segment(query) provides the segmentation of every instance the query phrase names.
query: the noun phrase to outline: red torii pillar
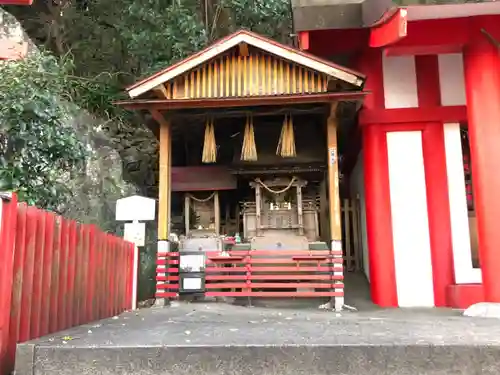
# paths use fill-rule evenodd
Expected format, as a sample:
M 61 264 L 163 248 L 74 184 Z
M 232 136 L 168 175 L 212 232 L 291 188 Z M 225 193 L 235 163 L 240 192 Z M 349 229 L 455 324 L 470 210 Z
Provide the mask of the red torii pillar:
M 485 296 L 485 300 L 491 302 L 500 302 L 500 169 L 500 58 L 498 49 L 482 30 L 500 36 L 500 27 L 486 17 L 473 22 L 471 43 L 464 48 L 464 63 L 468 119 L 473 187 L 477 219 L 477 224 L 479 252 Z
M 367 124 L 362 127 L 364 175 L 368 248 L 369 254 L 369 266 L 371 297 L 374 303 L 382 307 L 398 307 L 394 257 L 390 195 L 389 191 L 388 162 L 386 139 L 386 133 L 380 124 Z M 382 53 L 381 49 L 368 49 L 359 56 L 357 69 L 367 76 L 367 80 L 365 84 L 365 90 L 373 92 L 365 100 L 363 110 L 375 110 L 384 108 Z

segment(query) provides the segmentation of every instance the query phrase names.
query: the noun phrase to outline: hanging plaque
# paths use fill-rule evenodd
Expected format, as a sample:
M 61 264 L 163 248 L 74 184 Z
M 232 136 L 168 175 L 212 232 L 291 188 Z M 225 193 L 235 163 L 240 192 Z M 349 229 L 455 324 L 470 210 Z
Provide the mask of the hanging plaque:
M 132 223 L 125 223 L 124 230 L 124 239 L 135 244 L 136 246 L 141 247 L 145 246 L 145 223 L 134 222 Z
M 335 164 L 337 157 L 336 148 L 334 147 L 330 147 L 329 150 L 329 162 L 330 166 L 333 166 Z

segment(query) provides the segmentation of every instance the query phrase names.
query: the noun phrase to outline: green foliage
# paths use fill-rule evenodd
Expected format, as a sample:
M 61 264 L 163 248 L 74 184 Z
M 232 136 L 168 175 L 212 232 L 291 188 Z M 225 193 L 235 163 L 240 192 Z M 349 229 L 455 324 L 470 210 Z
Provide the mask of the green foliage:
M 235 24 L 271 38 L 281 41 L 291 32 L 291 6 L 289 0 L 228 0 L 226 7 L 232 12 Z
M 129 0 L 122 9 L 121 19 L 125 22 L 115 25 L 126 45 L 129 56 L 133 56 L 138 65 L 138 74 L 150 74 L 169 65 L 174 61 L 179 60 L 203 48 L 207 42 L 207 37 L 205 29 L 196 12 L 189 3 L 173 1 L 169 6 L 164 0 L 152 0 L 141 2 Z
M 48 0 L 39 0 L 31 7 L 16 7 L 10 8 L 36 43 L 48 47 L 55 55 L 64 60 L 63 64 L 52 72 L 57 78 L 51 85 L 58 86 L 47 90 L 108 121 L 105 130 L 113 146 L 128 165 L 142 165 L 139 169 L 125 171 L 126 178 L 138 185 L 141 191 L 155 191 L 143 185 L 145 180 L 154 184 L 157 155 L 150 148 L 155 144 L 151 134 L 144 131 L 142 120 L 134 114 L 124 112 L 113 105 L 113 101 L 124 97 L 124 87 L 201 49 L 214 39 L 221 37 L 240 28 L 247 28 L 285 42 L 290 32 L 291 17 L 289 0 L 123 0 L 118 4 L 105 0 L 89 0 L 85 1 L 65 0 L 56 3 Z M 38 96 L 35 100 L 42 106 L 47 105 Z M 56 131 L 65 132 L 68 128 L 60 127 Z M 27 72 L 20 80 L 31 78 Z M 48 128 L 56 122 L 47 122 Z M 19 181 L 12 186 L 21 186 Z M 149 176 L 143 174 L 148 170 Z
M 0 65 L 0 97 L 2 104 L 0 111 L 0 164 L 0 179 L 4 189 L 17 189 L 23 199 L 46 208 L 58 210 L 65 205 L 64 215 L 86 222 L 92 222 L 111 231 L 117 230 L 112 211 L 116 199 L 131 192 L 130 186 L 125 186 L 123 179 L 133 182 L 138 188 L 137 193 L 156 197 L 157 147 L 153 135 L 144 129 L 143 120 L 134 114 L 126 113 L 113 105 L 113 101 L 124 97 L 124 87 L 143 77 L 168 66 L 207 46 L 211 42 L 241 28 L 249 29 L 286 43 L 291 31 L 290 0 L 123 0 L 119 2 L 106 0 L 37 0 L 31 7 L 9 7 L 33 41 L 51 51 L 57 58 L 45 54 L 24 61 Z M 148 231 L 149 240 L 141 255 L 140 299 L 153 296 L 155 279 L 156 239 L 155 231 Z M 71 122 L 73 106 L 61 104 L 61 100 L 70 102 L 102 119 L 83 129 Z M 119 161 L 103 150 L 101 138 L 110 139 L 105 146 L 118 152 L 125 168 L 122 175 Z
M 13 12 L 22 23 L 26 31 L 37 43 L 47 46 L 58 55 L 62 56 L 70 52 L 74 57 L 76 71 L 79 76 L 93 77 L 104 72 L 110 73 L 107 82 L 112 89 L 108 91 L 113 99 L 124 84 L 129 84 L 141 77 L 163 68 L 203 48 L 215 38 L 222 37 L 241 28 L 246 28 L 282 41 L 291 33 L 291 17 L 290 0 L 123 0 L 118 3 L 107 0 L 85 0 L 85 6 L 80 6 L 83 1 L 63 0 L 56 3 L 46 0 L 38 0 L 34 7 L 13 7 L 8 9 Z
M 76 167 L 82 162 L 85 155 L 85 146 L 76 138 L 74 129 L 68 124 L 69 113 L 66 107 L 61 103 L 61 99 L 67 97 L 67 87 L 68 65 L 59 65 L 54 57 L 48 54 L 40 54 L 20 61 L 0 63 L 0 100 L 2 104 L 0 111 L 0 189 L 17 191 L 21 200 L 44 207 L 55 209 L 71 195 L 64 180 L 70 179 Z

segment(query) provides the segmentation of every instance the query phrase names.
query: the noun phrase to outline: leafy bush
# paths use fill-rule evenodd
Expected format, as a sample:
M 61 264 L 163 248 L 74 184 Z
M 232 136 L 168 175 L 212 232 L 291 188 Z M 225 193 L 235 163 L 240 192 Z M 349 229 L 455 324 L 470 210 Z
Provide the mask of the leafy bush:
M 50 54 L 34 54 L 23 60 L 0 63 L 0 149 L 0 189 L 17 191 L 21 200 L 47 208 L 55 210 L 72 195 L 65 182 L 73 177 L 74 172 L 84 160 L 86 153 L 85 145 L 75 136 L 75 131 L 70 124 L 71 112 L 68 105 L 60 101 L 68 98 L 73 84 L 68 82 L 68 71 L 72 68 L 69 62 L 61 64 Z

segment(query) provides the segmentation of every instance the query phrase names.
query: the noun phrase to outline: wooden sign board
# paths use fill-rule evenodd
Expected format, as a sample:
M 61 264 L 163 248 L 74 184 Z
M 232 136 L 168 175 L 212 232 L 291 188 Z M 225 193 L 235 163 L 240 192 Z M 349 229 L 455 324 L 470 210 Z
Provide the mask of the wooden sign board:
M 124 240 L 134 243 L 138 247 L 145 246 L 145 223 L 133 222 L 135 223 L 126 223 L 124 229 Z
M 116 207 L 116 212 L 115 219 L 118 221 L 151 221 L 155 219 L 156 207 L 156 200 L 154 199 L 144 197 L 135 195 L 117 200 Z

